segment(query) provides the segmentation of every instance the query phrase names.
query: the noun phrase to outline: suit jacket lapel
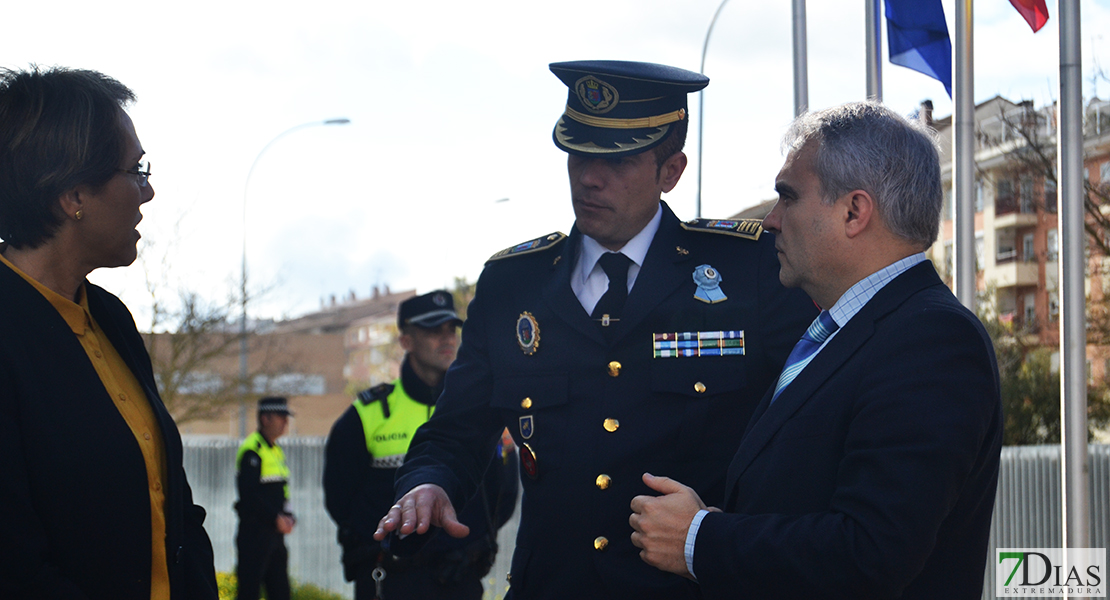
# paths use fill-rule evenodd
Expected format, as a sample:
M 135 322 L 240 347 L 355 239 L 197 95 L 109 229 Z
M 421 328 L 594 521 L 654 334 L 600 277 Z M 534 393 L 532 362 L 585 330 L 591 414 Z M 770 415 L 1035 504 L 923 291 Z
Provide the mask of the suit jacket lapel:
M 729 467 L 726 482 L 726 490 L 732 490 L 736 481 L 782 426 L 804 405 L 808 402 L 818 388 L 838 371 L 874 333 L 876 321 L 894 310 L 912 295 L 929 286 L 941 283 L 931 263 L 925 261 L 903 273 L 885 286 L 839 331 L 771 405 L 774 385 L 766 393 L 747 428 L 740 446 Z

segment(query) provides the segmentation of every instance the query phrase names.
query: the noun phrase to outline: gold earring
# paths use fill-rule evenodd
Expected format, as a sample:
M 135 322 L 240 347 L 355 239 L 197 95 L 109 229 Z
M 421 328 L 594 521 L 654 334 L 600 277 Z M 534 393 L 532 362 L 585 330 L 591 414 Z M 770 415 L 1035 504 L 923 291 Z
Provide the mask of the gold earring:
M 83 211 L 80 209 L 78 209 L 75 214 L 74 216 L 75 220 L 80 221 L 83 217 Z

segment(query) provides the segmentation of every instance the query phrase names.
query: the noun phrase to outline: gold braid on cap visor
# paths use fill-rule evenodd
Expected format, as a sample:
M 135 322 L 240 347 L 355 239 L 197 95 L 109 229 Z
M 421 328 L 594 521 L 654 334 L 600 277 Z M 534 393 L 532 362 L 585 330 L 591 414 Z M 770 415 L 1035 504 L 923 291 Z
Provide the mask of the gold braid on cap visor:
M 684 119 L 686 115 L 686 109 L 681 109 L 657 116 L 629 119 L 620 119 L 597 117 L 584 114 L 574 110 L 568 106 L 564 114 L 571 119 L 588 126 L 610 129 L 639 129 L 660 127 Z

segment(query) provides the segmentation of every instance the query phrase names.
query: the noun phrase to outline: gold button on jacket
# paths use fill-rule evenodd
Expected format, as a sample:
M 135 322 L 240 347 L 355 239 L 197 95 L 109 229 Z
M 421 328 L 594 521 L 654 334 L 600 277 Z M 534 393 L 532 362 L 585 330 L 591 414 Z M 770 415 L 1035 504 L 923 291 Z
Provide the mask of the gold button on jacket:
M 595 483 L 598 488 L 602 490 L 605 490 L 609 488 L 611 481 L 611 477 L 605 474 L 601 474 L 596 477 Z
M 594 539 L 594 548 L 598 551 L 604 551 L 607 547 L 609 543 L 607 538 L 603 536 L 600 536 Z

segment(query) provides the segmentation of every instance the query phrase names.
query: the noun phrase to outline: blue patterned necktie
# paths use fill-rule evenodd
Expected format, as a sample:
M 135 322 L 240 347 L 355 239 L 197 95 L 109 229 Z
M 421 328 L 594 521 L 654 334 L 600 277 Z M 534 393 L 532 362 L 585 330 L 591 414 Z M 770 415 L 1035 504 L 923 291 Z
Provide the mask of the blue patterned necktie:
M 778 381 L 772 401 L 776 400 L 781 392 L 805 367 L 812 359 L 825 340 L 836 331 L 839 327 L 828 311 L 823 310 L 813 322 L 794 347 L 788 358 Z

